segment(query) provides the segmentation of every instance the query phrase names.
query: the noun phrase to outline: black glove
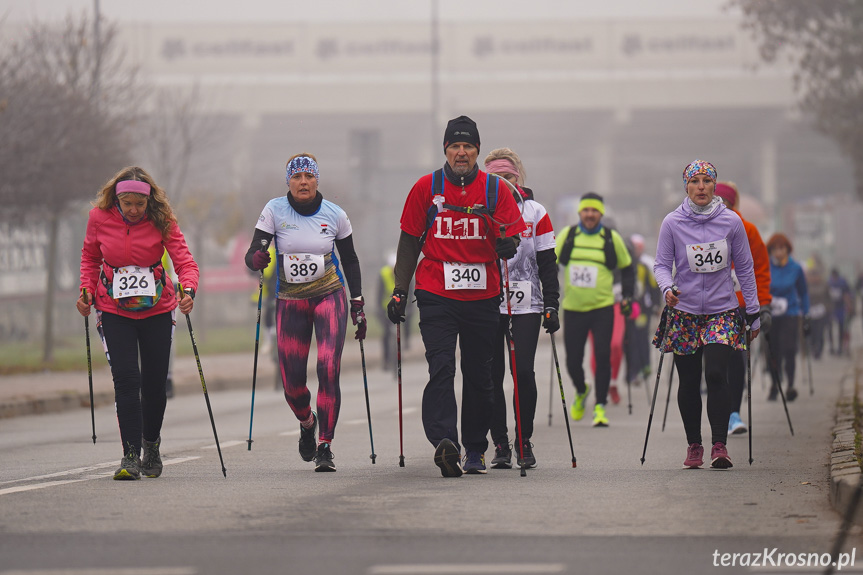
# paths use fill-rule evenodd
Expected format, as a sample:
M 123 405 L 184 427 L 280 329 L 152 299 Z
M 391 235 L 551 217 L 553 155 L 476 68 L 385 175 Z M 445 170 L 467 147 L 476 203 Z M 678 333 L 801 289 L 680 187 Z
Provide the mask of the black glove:
M 756 320 L 760 319 L 760 313 L 754 313 L 752 314 L 746 314 L 746 322 L 751 330 L 752 326 Z
M 252 259 L 252 264 L 254 269 L 259 270 L 265 269 L 269 264 L 271 260 L 270 253 L 266 250 L 258 250 L 253 254 Z
M 802 326 L 804 336 L 809 336 L 811 332 L 811 324 L 809 315 L 803 315 Z
M 401 322 L 405 322 L 405 314 L 407 302 L 407 294 L 404 292 L 397 289 L 394 290 L 390 301 L 387 305 L 387 315 L 389 319 L 393 324 L 397 324 Z
M 507 237 L 505 238 L 497 238 L 495 248 L 497 254 L 500 259 L 510 259 L 516 255 L 517 249 L 517 245 L 515 239 L 512 237 Z
M 631 316 L 633 309 L 632 302 L 630 298 L 623 298 L 620 303 L 620 312 L 624 318 L 628 318 Z
M 766 335 L 770 330 L 772 323 L 772 312 L 769 306 L 765 305 L 760 308 L 760 315 L 761 323 L 760 330 Z
M 554 333 L 560 329 L 560 323 L 557 309 L 548 307 L 544 309 L 542 326 L 546 329 L 546 332 L 550 334 Z
M 362 296 L 350 299 L 350 313 L 353 325 L 357 325 L 357 330 L 355 335 L 355 339 L 360 340 L 364 340 L 366 336 L 367 326 L 366 318 L 363 310 L 364 304 L 364 300 Z

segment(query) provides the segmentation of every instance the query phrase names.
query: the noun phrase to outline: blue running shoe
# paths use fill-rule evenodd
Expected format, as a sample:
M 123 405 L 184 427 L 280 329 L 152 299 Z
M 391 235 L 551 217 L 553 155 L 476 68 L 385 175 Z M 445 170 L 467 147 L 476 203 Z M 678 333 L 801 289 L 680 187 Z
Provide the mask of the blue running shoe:
M 738 412 L 732 412 L 729 419 L 728 434 L 742 434 L 747 433 L 748 429 L 745 423 L 742 421 Z
M 470 474 L 483 474 L 487 473 L 487 470 L 483 453 L 467 450 L 462 467 L 465 473 Z

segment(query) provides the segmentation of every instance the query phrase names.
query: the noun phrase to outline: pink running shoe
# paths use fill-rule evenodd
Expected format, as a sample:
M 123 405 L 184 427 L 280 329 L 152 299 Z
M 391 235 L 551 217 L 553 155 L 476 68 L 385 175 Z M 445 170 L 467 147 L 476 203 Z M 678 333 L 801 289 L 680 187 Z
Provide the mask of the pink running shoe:
M 703 460 L 704 450 L 701 444 L 693 443 L 687 447 L 687 456 L 684 462 L 684 467 L 693 469 L 697 469 L 703 465 Z
M 725 444 L 721 442 L 716 442 L 713 446 L 711 452 L 711 467 L 719 469 L 724 469 L 731 468 L 733 465 L 728 454 Z

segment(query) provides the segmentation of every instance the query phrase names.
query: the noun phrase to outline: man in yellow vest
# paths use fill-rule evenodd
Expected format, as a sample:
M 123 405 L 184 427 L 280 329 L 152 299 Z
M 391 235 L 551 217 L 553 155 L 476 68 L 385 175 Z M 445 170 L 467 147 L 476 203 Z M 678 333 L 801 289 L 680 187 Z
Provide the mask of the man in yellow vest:
M 586 382 L 583 366 L 585 347 L 589 332 L 593 335 L 594 353 L 596 361 L 594 427 L 606 427 L 609 423 L 605 410 L 611 377 L 611 342 L 615 318 L 614 313 L 613 270 L 621 269 L 622 298 L 620 308 L 624 318 L 632 314 L 632 298 L 634 290 L 634 274 L 631 257 L 620 234 L 600 222 L 605 212 L 603 197 L 591 192 L 581 197 L 578 209 L 580 221 L 576 225 L 563 228 L 556 239 L 556 251 L 558 262 L 565 269 L 564 294 L 562 306 L 567 369 L 578 392 L 570 411 L 571 418 L 577 421 L 583 419 L 589 386 Z

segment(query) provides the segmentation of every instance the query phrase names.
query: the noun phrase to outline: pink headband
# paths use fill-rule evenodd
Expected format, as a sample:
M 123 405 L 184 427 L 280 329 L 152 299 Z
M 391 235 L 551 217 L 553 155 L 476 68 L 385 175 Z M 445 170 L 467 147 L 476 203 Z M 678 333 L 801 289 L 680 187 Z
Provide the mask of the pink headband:
M 505 158 L 498 158 L 485 163 L 486 173 L 502 174 L 505 173 L 515 175 L 518 179 L 520 176 L 519 172 L 513 162 Z
M 137 193 L 149 196 L 151 192 L 151 188 L 150 185 L 143 181 L 125 180 L 116 183 L 115 189 L 117 194 L 129 192 Z

